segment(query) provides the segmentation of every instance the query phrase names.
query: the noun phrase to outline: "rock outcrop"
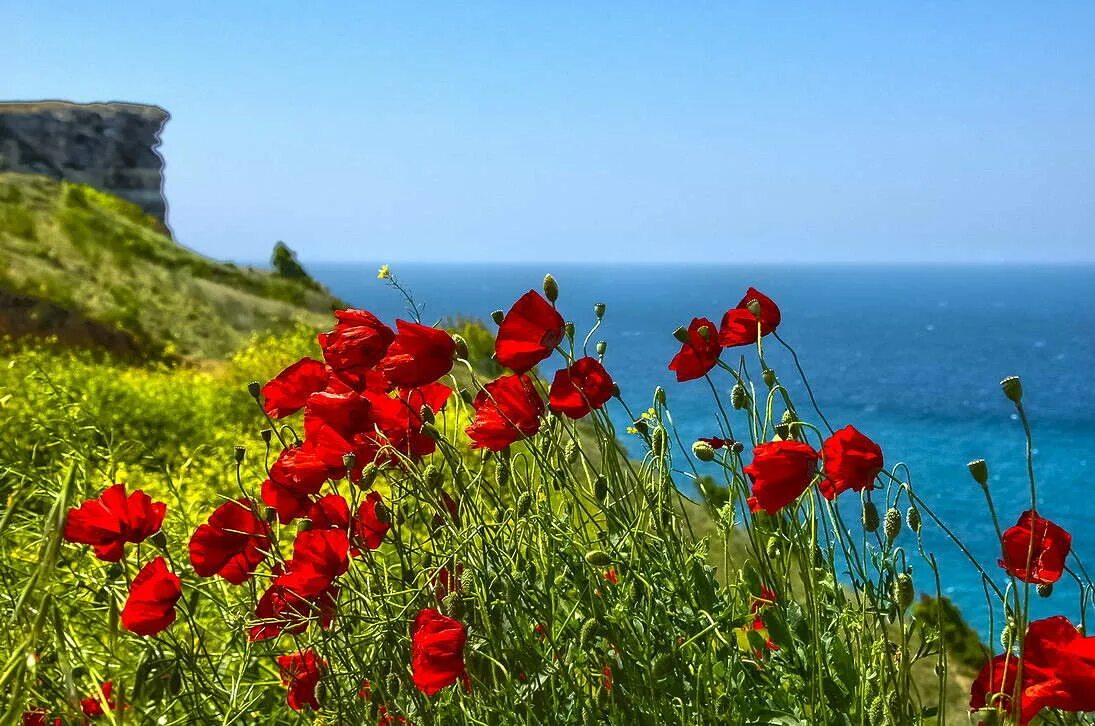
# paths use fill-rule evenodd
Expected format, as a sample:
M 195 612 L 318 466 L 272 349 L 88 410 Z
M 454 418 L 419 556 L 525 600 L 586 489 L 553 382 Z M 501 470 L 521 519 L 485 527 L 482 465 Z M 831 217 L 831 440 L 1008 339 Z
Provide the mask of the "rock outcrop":
M 165 110 L 155 106 L 124 103 L 104 103 L 82 104 L 54 101 L 0 103 L 0 172 L 7 171 L 47 175 L 56 179 L 86 184 L 136 204 L 166 225 L 166 201 L 162 191 L 163 160 L 157 151 L 161 130 L 170 116 Z

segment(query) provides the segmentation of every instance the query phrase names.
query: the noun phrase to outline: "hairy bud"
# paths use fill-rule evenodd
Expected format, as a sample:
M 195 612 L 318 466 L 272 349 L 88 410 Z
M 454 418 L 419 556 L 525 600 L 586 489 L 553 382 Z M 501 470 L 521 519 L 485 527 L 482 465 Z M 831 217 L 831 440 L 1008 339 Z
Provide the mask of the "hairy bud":
M 516 503 L 515 509 L 518 518 L 526 516 L 530 511 L 532 504 L 532 496 L 527 492 L 521 494 Z
M 360 484 L 363 488 L 367 489 L 371 488 L 379 472 L 379 470 L 376 464 L 370 461 L 363 469 Z
M 667 434 L 664 428 L 660 426 L 653 431 L 651 449 L 654 456 L 659 458 L 665 455 Z
M 967 466 L 973 479 L 983 487 L 987 487 L 988 476 L 989 474 L 987 464 L 984 459 L 978 459 L 969 462 Z
M 904 610 L 912 604 L 914 597 L 914 588 L 911 576 L 907 573 L 902 572 L 897 574 L 894 580 L 893 587 L 893 601 L 900 609 Z
M 862 515 L 862 522 L 864 529 L 868 532 L 876 532 L 880 525 L 879 514 L 876 505 L 872 502 L 868 500 L 863 502 Z
M 731 390 L 731 402 L 734 409 L 740 410 L 746 408 L 748 404 L 748 394 L 744 386 L 740 384 L 735 384 Z
M 595 618 L 591 617 L 584 622 L 580 630 L 579 639 L 579 643 L 580 647 L 585 647 L 589 645 L 595 637 L 598 624 Z
M 595 479 L 593 488 L 594 494 L 597 500 L 602 503 L 607 499 L 608 493 L 608 486 L 607 479 L 603 476 L 599 476 Z
M 585 554 L 585 558 L 588 563 L 596 567 L 606 567 L 612 564 L 612 559 L 607 553 L 602 550 L 590 550 Z
M 679 327 L 674 330 L 673 335 L 680 343 L 686 344 L 690 342 L 688 330 L 684 327 Z
M 900 533 L 902 525 L 902 520 L 900 512 L 895 507 L 889 507 L 886 512 L 884 522 L 884 533 L 887 539 L 892 543 Z
M 921 515 L 919 511 L 916 507 L 911 505 L 907 510 L 906 515 L 906 522 L 911 531 L 918 534 L 920 532 L 922 525 Z
M 543 281 L 543 288 L 545 296 L 549 301 L 553 303 L 557 301 L 559 293 L 558 285 L 554 277 L 550 274 L 546 274 Z
M 495 471 L 495 479 L 498 486 L 503 487 L 507 485 L 509 481 L 511 471 L 509 461 L 504 459 L 499 459 Z
M 1021 382 L 1019 376 L 1010 376 L 1003 379 L 1000 384 L 1006 397 L 1014 403 L 1018 404 L 1021 402 L 1023 392 Z
M 692 445 L 692 451 L 694 456 L 699 460 L 705 462 L 709 462 L 713 460 L 715 456 L 715 451 L 709 442 L 697 440 Z

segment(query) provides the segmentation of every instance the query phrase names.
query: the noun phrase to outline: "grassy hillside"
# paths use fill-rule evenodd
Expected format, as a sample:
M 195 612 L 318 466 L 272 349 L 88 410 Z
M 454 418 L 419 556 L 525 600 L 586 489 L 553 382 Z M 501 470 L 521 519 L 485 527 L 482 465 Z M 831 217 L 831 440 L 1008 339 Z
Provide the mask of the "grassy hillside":
M 144 214 L 138 207 L 90 187 L 29 175 L 5 173 L 0 174 L 0 333 L 23 335 L 53 334 L 68 343 L 97 345 L 125 354 L 209 357 L 224 355 L 238 348 L 251 332 L 281 328 L 295 320 L 321 326 L 335 301 L 324 288 L 308 280 L 292 280 L 269 272 L 210 260 L 173 242 L 157 220 Z

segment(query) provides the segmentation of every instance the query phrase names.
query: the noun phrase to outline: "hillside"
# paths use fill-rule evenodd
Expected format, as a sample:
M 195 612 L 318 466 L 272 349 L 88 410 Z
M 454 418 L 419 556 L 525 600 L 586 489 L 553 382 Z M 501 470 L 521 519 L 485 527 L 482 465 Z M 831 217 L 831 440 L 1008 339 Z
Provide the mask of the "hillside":
M 234 350 L 254 331 L 276 330 L 297 319 L 320 327 L 336 302 L 325 289 L 309 280 L 290 280 L 271 272 L 214 261 L 181 246 L 171 239 L 159 221 L 133 204 L 84 185 L 17 173 L 0 173 L 0 335 L 55 335 L 67 344 L 99 346 L 126 355 L 217 357 Z

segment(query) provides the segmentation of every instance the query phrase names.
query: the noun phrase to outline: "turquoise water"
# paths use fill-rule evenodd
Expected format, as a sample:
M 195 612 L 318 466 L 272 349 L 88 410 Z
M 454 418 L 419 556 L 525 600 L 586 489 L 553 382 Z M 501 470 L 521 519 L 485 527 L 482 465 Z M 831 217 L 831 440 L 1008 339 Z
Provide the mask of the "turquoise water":
M 1090 505 L 1095 454 L 1095 267 L 903 267 L 571 266 L 400 265 L 394 271 L 425 307 L 424 322 L 461 314 L 488 319 L 492 309 L 505 308 L 523 292 L 539 286 L 544 272 L 552 271 L 561 286 L 560 310 L 583 333 L 593 321 L 592 304 L 606 302 L 608 312 L 597 338 L 609 341 L 606 364 L 633 410 L 646 409 L 654 386 L 663 385 L 684 440 L 719 432 L 709 389 L 702 380 L 678 384 L 665 367 L 678 346 L 671 331 L 697 315 L 717 320 L 752 284 L 776 300 L 783 311 L 782 337 L 796 349 L 823 411 L 836 428 L 851 423 L 883 445 L 888 466 L 903 460 L 910 466 L 914 485 L 996 577 L 998 549 L 980 490 L 964 466 L 972 458 L 986 458 L 992 475 L 991 487 L 1005 527 L 1029 506 L 1022 429 L 998 384 L 1005 375 L 1022 375 L 1035 439 L 1040 512 L 1073 532 L 1075 552 L 1095 566 L 1095 509 Z M 342 298 L 390 320 L 406 314 L 403 299 L 376 278 L 376 265 L 312 265 L 312 272 Z M 987 631 L 983 590 L 976 574 L 953 545 L 929 526 L 924 540 L 941 562 L 946 592 L 980 630 Z M 1037 604 L 1039 614 L 1063 613 L 1078 618 L 1077 588 L 1062 580 L 1052 598 Z M 787 355 L 771 342 L 770 362 L 791 389 L 801 411 L 809 403 Z M 913 571 L 920 585 L 929 590 L 929 574 L 922 565 Z M 620 426 L 627 418 L 617 409 Z M 904 533 L 902 543 L 914 546 Z

